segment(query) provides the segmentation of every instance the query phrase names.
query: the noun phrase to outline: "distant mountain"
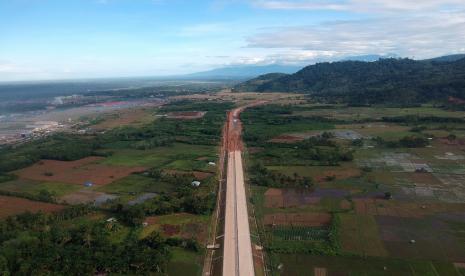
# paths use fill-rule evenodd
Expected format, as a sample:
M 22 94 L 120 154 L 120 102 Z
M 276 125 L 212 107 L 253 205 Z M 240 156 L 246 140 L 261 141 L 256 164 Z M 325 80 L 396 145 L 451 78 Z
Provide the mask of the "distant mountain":
M 240 84 L 235 87 L 235 91 L 280 92 L 300 92 L 323 98 L 357 104 L 389 103 L 412 104 L 433 101 L 445 101 L 450 97 L 465 99 L 465 58 L 449 62 L 426 61 L 417 61 L 409 59 L 383 59 L 373 62 L 349 61 L 326 63 L 320 63 L 308 66 L 293 74 L 270 78 L 265 75 Z
M 430 59 L 427 61 L 445 62 L 454 62 L 465 58 L 465 54 L 453 54 L 455 55 L 450 55 L 438 57 L 436 58 Z
M 251 78 L 266 74 L 273 73 L 281 73 L 292 74 L 303 68 L 300 66 L 282 65 L 274 64 L 272 65 L 250 65 L 232 66 L 221 68 L 214 69 L 209 71 L 195 73 L 183 76 L 189 78 L 215 78 L 234 79 L 238 79 Z
M 383 55 L 371 54 L 373 55 L 368 55 L 352 56 L 346 57 L 341 59 L 340 61 L 357 61 L 372 62 L 377 61 L 380 59 L 394 58 L 398 58 L 399 56 L 395 54 L 389 54 Z
M 236 88 L 238 90 L 242 90 L 253 91 L 258 90 L 261 86 L 262 85 L 269 82 L 280 78 L 286 76 L 288 76 L 288 74 L 280 73 L 269 73 L 271 74 L 266 74 L 237 85 Z

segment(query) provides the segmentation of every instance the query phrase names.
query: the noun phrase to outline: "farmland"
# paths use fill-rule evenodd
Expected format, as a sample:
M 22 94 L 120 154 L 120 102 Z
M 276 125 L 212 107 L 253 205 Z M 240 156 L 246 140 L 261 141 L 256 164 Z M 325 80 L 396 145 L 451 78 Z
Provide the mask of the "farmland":
M 465 174 L 465 148 L 461 141 L 465 141 L 465 113 L 428 106 L 406 108 L 384 107 L 351 107 L 343 105 L 324 105 L 307 102 L 293 105 L 269 105 L 244 111 L 244 137 L 248 150 L 247 158 L 248 174 L 252 195 L 251 200 L 259 223 L 258 232 L 263 241 L 267 268 L 275 275 L 460 275 L 459 264 L 464 262 L 463 231 L 465 208 L 463 181 Z
M 344 275 L 348 274 L 381 275 L 459 275 L 459 265 L 465 263 L 464 237 L 465 191 L 465 132 L 462 113 L 429 106 L 406 108 L 379 108 L 313 104 L 299 95 L 265 94 L 270 103 L 245 110 L 241 116 L 244 128 L 245 158 L 247 181 L 250 186 L 250 199 L 257 221 L 252 227 L 253 240 L 260 239 L 265 255 L 264 265 L 272 275 Z M 205 245 L 210 235 L 210 222 L 216 198 L 219 144 L 226 113 L 235 104 L 222 100 L 223 96 L 239 105 L 257 100 L 260 95 L 223 91 L 214 96 L 202 95 L 181 96 L 165 106 L 118 112 L 89 127 L 101 131 L 78 135 L 51 136 L 42 141 L 0 150 L 0 189 L 2 209 L 1 217 L 14 216 L 4 223 L 5 227 L 37 238 L 42 231 L 49 236 L 46 224 L 53 220 L 56 229 L 77 237 L 86 230 L 92 238 L 105 242 L 89 244 L 95 254 L 115 250 L 122 260 L 130 260 L 123 253 L 128 240 L 134 240 L 129 251 L 142 246 L 160 257 L 156 261 L 168 274 L 198 275 L 202 270 L 201 264 L 205 255 Z M 146 273 L 143 266 L 138 270 L 124 262 L 111 273 Z M 88 266 L 89 271 L 100 264 L 96 254 L 92 259 L 82 259 Z M 16 251 L 8 246 L 8 261 L 14 263 Z M 66 245 L 54 244 L 62 253 L 68 250 Z M 157 248 L 149 247 L 153 239 L 163 246 Z M 38 225 L 23 224 L 26 218 Z M 10 235 L 0 236 L 9 242 Z M 200 181 L 198 188 L 191 184 Z M 34 214 L 21 214 L 29 210 Z M 108 249 L 106 243 L 116 248 Z
M 9 234 L 17 230 L 32 237 L 53 235 L 46 226 L 53 221 L 54 230 L 64 232 L 74 237 L 82 231 L 90 231 L 89 236 L 95 241 L 84 247 L 71 241 L 58 245 L 47 244 L 60 250 L 65 262 L 69 251 L 73 247 L 85 252 L 74 263 L 86 262 L 85 271 L 95 270 L 94 266 L 104 266 L 96 256 L 110 251 L 121 252 L 129 250 L 140 252 L 151 251 L 154 258 L 150 261 L 169 273 L 186 273 L 191 275 L 200 273 L 204 254 L 204 248 L 209 232 L 209 223 L 215 200 L 218 147 L 227 110 L 232 104 L 215 102 L 205 103 L 182 100 L 160 107 L 123 110 L 104 115 L 89 127 L 103 133 L 91 132 L 79 135 L 56 135 L 16 147 L 2 149 L 0 167 L 0 219 L 11 218 L 0 223 L 5 231 L 0 233 L 0 252 L 10 252 L 4 257 L 15 267 L 15 254 L 24 254 L 20 249 L 1 247 L 14 237 Z M 133 265 L 138 257 L 134 254 L 128 259 L 120 254 L 121 265 L 112 267 L 110 271 L 121 274 L 142 274 L 153 269 Z M 63 267 L 49 262 L 28 268 L 31 275 L 42 269 L 66 272 L 69 267 Z M 195 179 L 201 182 L 197 188 L 190 183 Z M 33 251 L 40 255 L 41 247 Z M 128 248 L 129 239 L 132 245 L 133 249 Z M 44 243 L 55 242 L 47 239 Z M 84 259 L 91 255 L 94 259 Z M 32 227 L 28 220 L 35 223 Z

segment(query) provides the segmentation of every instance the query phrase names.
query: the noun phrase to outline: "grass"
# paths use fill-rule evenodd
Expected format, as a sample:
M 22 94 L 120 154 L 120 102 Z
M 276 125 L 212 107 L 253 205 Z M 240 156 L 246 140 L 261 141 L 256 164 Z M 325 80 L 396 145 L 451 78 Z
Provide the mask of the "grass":
M 158 181 L 152 178 L 140 175 L 135 174 L 131 175 L 107 185 L 99 187 L 97 190 L 103 192 L 121 194 L 137 194 L 147 192 L 153 192 L 157 193 L 168 192 L 174 188 L 170 184 Z
M 324 176 L 326 172 L 327 173 L 331 174 L 331 172 L 340 171 L 349 171 L 358 170 L 354 162 L 343 162 L 338 166 L 267 166 L 267 168 L 273 171 L 276 171 L 283 174 L 288 176 L 293 177 L 295 173 L 302 177 L 312 177 L 310 178 L 320 177 Z
M 124 150 L 116 149 L 113 155 L 105 159 L 102 163 L 109 165 L 132 166 L 142 166 L 163 168 L 174 161 L 181 160 L 193 161 L 201 157 L 207 157 L 212 160 L 216 160 L 216 146 L 193 145 L 177 143 L 172 146 L 164 147 L 148 150 L 134 150 L 128 149 Z M 192 170 L 191 163 L 183 167 L 184 170 Z
M 201 260 L 202 258 L 201 254 L 194 252 L 178 248 L 172 248 L 171 250 L 172 254 L 172 258 L 168 265 L 167 270 L 167 275 L 200 275 L 202 271 Z
M 356 215 L 356 217 L 358 224 L 359 231 L 359 235 L 363 250 L 364 255 L 371 256 L 387 256 L 387 252 L 379 235 L 378 225 L 376 223 L 375 219 L 371 216 Z
M 166 165 L 165 168 L 170 169 L 182 171 L 211 171 L 215 172 L 215 168 L 208 165 L 207 161 L 193 160 L 176 160 Z
M 141 233 L 141 237 L 145 237 L 154 231 L 160 230 L 160 226 L 164 224 L 175 225 L 182 225 L 196 223 L 208 225 L 211 216 L 203 215 L 196 215 L 184 213 L 178 213 L 176 214 L 164 215 L 156 217 L 156 223 L 150 225 L 144 228 Z
M 452 263 L 423 260 L 411 260 L 405 259 L 370 257 L 366 258 L 356 257 L 331 257 L 290 254 L 281 254 L 276 256 L 278 263 L 282 263 L 283 267 L 279 274 L 284 275 L 302 275 L 303 270 L 310 273 L 304 275 L 313 275 L 314 267 L 326 268 L 329 275 L 410 275 L 414 276 L 433 275 L 460 275 L 454 267 Z
M 383 117 L 390 117 L 412 115 L 446 117 L 452 117 L 463 118 L 463 112 L 446 110 L 429 106 L 402 108 L 376 107 L 354 107 L 338 106 L 337 108 L 329 109 L 322 109 L 314 108 L 311 110 L 298 111 L 294 112 L 294 115 L 307 116 L 321 116 L 330 117 L 338 119 L 362 120 L 365 119 L 380 119 Z
M 12 192 L 18 192 L 35 195 L 38 195 L 41 190 L 46 190 L 50 192 L 56 196 L 56 197 L 60 197 L 77 191 L 81 189 L 82 187 L 78 185 L 56 182 L 42 182 L 30 180 L 20 179 L 9 181 L 9 182 L 0 183 L 0 190 Z

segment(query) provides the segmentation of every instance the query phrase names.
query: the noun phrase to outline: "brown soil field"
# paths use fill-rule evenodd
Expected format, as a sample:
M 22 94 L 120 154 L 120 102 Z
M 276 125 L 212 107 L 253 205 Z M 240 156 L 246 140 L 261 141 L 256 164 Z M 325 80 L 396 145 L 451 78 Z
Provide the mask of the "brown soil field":
M 342 200 L 340 204 L 340 208 L 344 210 L 350 210 L 352 208 L 352 204 L 347 200 Z
M 167 118 L 174 119 L 198 119 L 203 117 L 206 113 L 207 112 L 191 111 L 189 112 L 171 112 L 167 114 Z
M 443 185 L 440 180 L 436 178 L 433 174 L 429 173 L 424 173 L 416 172 L 414 173 L 409 173 L 407 178 L 409 181 L 410 182 L 418 184 L 424 184 L 430 186 L 441 186 Z
M 145 108 L 137 108 L 133 109 L 126 109 L 109 114 L 104 117 L 102 122 L 92 126 L 92 129 L 97 130 L 105 130 L 127 125 L 131 125 L 144 123 L 152 121 L 154 118 L 150 111 Z
M 182 226 L 181 234 L 180 232 L 181 237 L 189 239 L 195 239 L 199 242 L 201 243 L 205 243 L 207 241 L 208 237 L 208 225 L 199 223 L 189 223 Z
M 209 94 L 192 94 L 188 95 L 176 96 L 171 97 L 171 99 L 180 100 L 187 100 L 185 99 L 200 101 L 219 101 L 223 102 L 228 101 L 236 102 L 238 106 L 243 105 L 260 100 L 272 101 L 276 104 L 292 104 L 305 103 L 306 101 L 303 94 L 281 93 L 265 93 L 243 92 L 233 92 L 229 89 L 225 89 L 219 93 Z
M 319 203 L 320 199 L 319 197 L 311 196 L 311 191 L 299 191 L 295 189 L 283 189 L 269 188 L 265 193 L 265 201 L 264 206 L 268 208 L 283 208 L 296 207 Z
M 327 274 L 327 269 L 325 268 L 319 268 L 315 267 L 314 270 L 314 275 L 317 276 L 326 276 Z
M 32 212 L 37 212 L 41 211 L 47 213 L 59 211 L 66 207 L 62 205 L 40 202 L 33 201 L 26 199 L 14 197 L 4 196 L 0 196 L 0 218 L 4 218 L 9 216 L 23 213 L 27 211 Z
M 89 157 L 75 161 L 65 161 L 43 160 L 29 167 L 13 172 L 21 178 L 42 181 L 48 181 L 68 183 L 82 185 L 86 182 L 91 182 L 95 185 L 105 185 L 134 173 L 146 170 L 146 167 L 133 167 L 111 166 L 100 164 L 97 162 L 103 159 L 99 157 Z
M 146 217 L 145 222 L 147 222 L 148 225 L 154 225 L 158 223 L 159 219 L 159 217 L 155 216 L 149 216 L 151 217 Z
M 181 227 L 178 225 L 163 224 L 162 227 L 163 234 L 169 237 L 179 234 L 180 232 Z
M 355 168 L 344 168 L 332 170 L 324 170 L 320 173 L 318 174 L 314 177 L 315 181 L 319 182 L 319 183 L 328 181 L 328 177 L 334 177 L 336 181 L 337 180 L 347 179 L 349 178 L 360 177 L 362 173 L 360 169 L 353 167 Z
M 274 214 L 269 214 L 265 215 L 264 220 L 264 224 L 273 226 L 274 225 L 301 226 L 316 227 L 329 225 L 331 221 L 331 214 L 327 213 L 276 213 Z
M 281 135 L 269 140 L 269 142 L 278 143 L 294 143 L 299 142 L 304 140 L 304 138 L 303 137 L 299 137 L 290 135 Z

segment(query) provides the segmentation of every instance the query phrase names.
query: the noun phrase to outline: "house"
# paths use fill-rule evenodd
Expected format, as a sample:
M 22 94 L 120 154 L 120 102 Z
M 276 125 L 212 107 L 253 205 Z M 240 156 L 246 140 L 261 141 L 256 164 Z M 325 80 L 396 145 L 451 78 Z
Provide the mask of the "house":
M 202 182 L 196 181 L 194 181 L 190 184 L 195 187 L 199 187 L 201 183 Z

